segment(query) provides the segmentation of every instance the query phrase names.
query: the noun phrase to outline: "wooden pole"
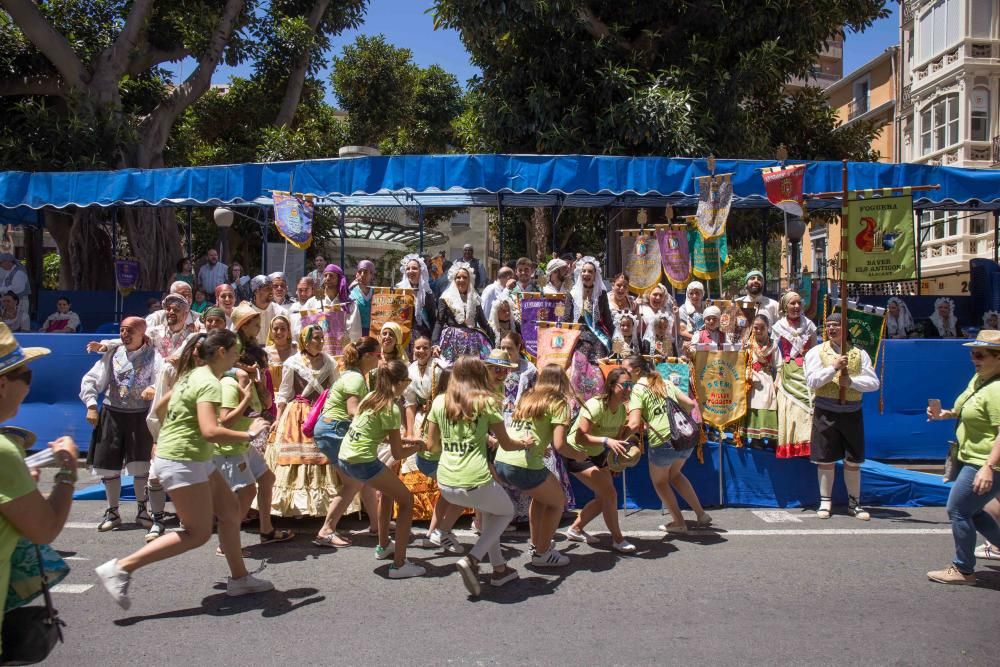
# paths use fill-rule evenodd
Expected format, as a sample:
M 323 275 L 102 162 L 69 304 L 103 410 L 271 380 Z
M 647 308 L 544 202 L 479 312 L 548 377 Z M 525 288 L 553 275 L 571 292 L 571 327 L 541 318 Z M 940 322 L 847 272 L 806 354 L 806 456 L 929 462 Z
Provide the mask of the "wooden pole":
M 849 214 L 848 213 L 849 198 L 848 181 L 848 162 L 845 158 L 842 163 L 842 190 L 841 235 L 841 270 L 839 290 L 840 291 L 841 317 L 840 349 L 841 354 L 845 354 L 847 339 L 847 282 L 849 234 L 848 229 Z M 839 388 L 839 402 L 842 406 L 846 400 L 846 390 L 842 384 Z M 841 374 L 845 373 L 847 369 L 842 369 Z

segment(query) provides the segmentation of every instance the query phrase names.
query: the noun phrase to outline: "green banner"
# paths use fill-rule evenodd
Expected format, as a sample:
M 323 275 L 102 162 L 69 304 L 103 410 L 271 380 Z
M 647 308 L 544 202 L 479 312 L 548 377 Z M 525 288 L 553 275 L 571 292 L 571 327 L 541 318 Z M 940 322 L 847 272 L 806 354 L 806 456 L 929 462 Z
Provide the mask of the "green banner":
M 877 356 L 881 339 L 884 316 L 848 308 L 849 335 L 854 345 L 866 351 L 874 364 Z M 835 306 L 831 312 L 840 312 L 840 306 Z
M 725 234 L 709 240 L 704 239 L 697 230 L 688 231 L 688 237 L 693 274 L 700 279 L 706 279 L 715 278 L 719 276 L 724 266 L 729 263 L 727 239 Z
M 912 195 L 884 197 L 848 200 L 848 265 L 846 276 L 847 282 L 879 282 L 909 280 L 916 279 L 912 203 Z

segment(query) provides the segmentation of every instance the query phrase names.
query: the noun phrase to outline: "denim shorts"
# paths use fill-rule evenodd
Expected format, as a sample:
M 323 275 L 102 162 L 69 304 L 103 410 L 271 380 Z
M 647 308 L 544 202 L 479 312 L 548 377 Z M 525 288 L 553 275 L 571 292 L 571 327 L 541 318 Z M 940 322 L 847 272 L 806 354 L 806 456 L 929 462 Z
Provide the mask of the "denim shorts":
M 430 478 L 436 479 L 439 461 L 424 458 L 418 455 L 416 458 L 416 464 L 417 468 L 421 473 Z
M 363 482 L 368 482 L 383 471 L 387 469 L 384 463 L 376 459 L 373 461 L 357 463 L 350 463 L 343 460 L 338 460 L 337 466 L 346 475 L 356 480 Z
M 502 482 L 508 485 L 523 491 L 534 489 L 546 481 L 549 475 L 549 471 L 545 468 L 539 469 L 528 469 L 498 461 L 494 464 L 497 475 Z
M 321 417 L 317 422 L 314 431 L 314 440 L 317 447 L 327 458 L 332 465 L 338 466 L 339 453 L 342 442 L 348 431 L 351 423 L 349 420 L 335 420 Z
M 231 456 L 213 456 L 213 462 L 231 489 L 236 491 L 253 484 L 268 471 L 267 465 L 261 454 L 251 447 L 243 454 Z
M 678 461 L 686 461 L 690 456 L 695 448 L 691 448 L 683 450 L 677 450 L 667 444 L 663 444 L 658 446 L 648 448 L 648 459 L 650 464 L 660 467 L 668 467 Z

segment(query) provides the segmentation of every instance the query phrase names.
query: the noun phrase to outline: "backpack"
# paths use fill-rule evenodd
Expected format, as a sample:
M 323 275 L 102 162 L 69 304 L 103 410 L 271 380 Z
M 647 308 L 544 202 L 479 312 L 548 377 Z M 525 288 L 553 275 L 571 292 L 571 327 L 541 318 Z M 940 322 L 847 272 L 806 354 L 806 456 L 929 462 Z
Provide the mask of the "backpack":
M 700 437 L 699 427 L 677 402 L 667 397 L 665 401 L 667 407 L 670 424 L 670 444 L 676 450 L 685 450 L 693 448 L 698 444 Z

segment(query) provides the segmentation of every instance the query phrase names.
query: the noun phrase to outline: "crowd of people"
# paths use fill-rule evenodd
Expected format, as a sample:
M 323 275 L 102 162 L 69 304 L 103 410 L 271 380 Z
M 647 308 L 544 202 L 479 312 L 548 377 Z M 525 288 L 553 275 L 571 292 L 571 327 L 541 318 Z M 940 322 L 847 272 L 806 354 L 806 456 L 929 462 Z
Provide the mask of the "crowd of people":
M 407 556 L 411 544 L 455 554 L 460 577 L 471 595 L 481 594 L 481 566 L 488 560 L 490 586 L 503 586 L 518 578 L 499 547 L 511 523 L 527 524 L 532 566 L 563 567 L 571 560 L 557 549 L 557 539 L 600 544 L 587 525 L 600 514 L 610 534 L 609 548 L 624 555 L 637 552 L 619 524 L 614 476 L 646 451 L 651 482 L 671 518 L 659 528 L 671 535 L 713 524 L 682 469 L 694 450 L 677 427 L 677 415 L 697 423 L 703 406 L 693 388 L 683 391 L 655 367 L 657 361 L 687 362 L 701 350 L 742 348 L 747 351 L 750 394 L 741 434 L 746 443 L 772 447 L 779 458 L 807 457 L 817 465 L 818 518 L 831 517 L 836 462 L 842 462 L 850 516 L 866 521 L 872 517 L 861 501 L 861 465 L 865 459 L 861 396 L 880 387 L 869 354 L 849 341 L 841 348 L 842 320 L 835 312 L 817 325 L 805 316 L 801 295 L 788 291 L 775 300 L 764 294 L 763 274 L 751 270 L 738 302 L 750 316 L 740 334 L 720 327 L 721 312 L 697 280 L 688 284 L 683 304 L 662 284 L 638 300 L 629 293 L 629 276 L 619 273 L 606 282 L 596 258 L 552 259 L 541 276 L 527 260 L 502 268 L 490 284 L 468 260 L 430 267 L 423 257 L 411 254 L 401 260 L 399 288 L 412 288 L 415 303 L 408 331 L 396 321 L 373 328 L 371 303 L 377 276 L 373 262 L 359 262 L 352 282 L 337 264 L 326 264 L 298 280 L 292 293 L 282 273 L 229 283 L 221 276 L 204 308 L 183 264 L 158 311 L 122 320 L 118 338 L 88 343 L 87 350 L 100 356 L 81 382 L 80 399 L 94 430 L 86 462 L 101 479 L 108 500 L 97 530 L 112 531 L 129 518 L 146 528 L 145 546 L 97 567 L 101 582 L 121 607 L 128 608 L 130 578 L 142 567 L 198 547 L 218 532 L 218 553 L 229 566 L 228 595 L 269 591 L 271 583 L 247 571 L 240 530 L 251 515 L 261 544 L 290 540 L 293 532 L 275 527 L 273 517 L 313 516 L 325 519 L 311 542 L 318 548 L 348 548 L 354 536 L 340 529 L 341 519 L 360 501 L 391 579 L 421 576 L 425 568 Z M 1000 333 L 985 329 L 970 345 L 976 374 L 952 410 L 928 410 L 928 419 L 958 418 L 959 473 L 948 505 L 958 554 L 951 567 L 927 576 L 942 583 L 974 583 L 975 558 L 1000 558 L 993 470 L 1000 468 Z M 51 541 L 65 520 L 76 472 L 75 443 L 65 438 L 53 443 L 62 466 L 48 501 L 39 496 L 22 461 L 24 443 L 0 429 L 0 561 L 9 556 L 17 535 Z M 572 364 L 535 366 L 523 345 L 518 294 L 537 292 L 556 297 L 561 319 L 581 327 Z M 32 378 L 26 362 L 48 351 L 20 349 L 5 325 L 0 324 L 0 421 L 13 418 Z M 137 502 L 133 515 L 122 517 L 121 473 L 132 475 Z M 472 545 L 463 544 L 452 530 L 464 514 L 470 514 L 478 537 Z M 310 317 L 334 308 L 344 309 L 343 331 L 329 331 L 329 320 Z M 593 492 L 593 499 L 577 508 L 571 476 Z M 347 342 L 335 359 L 324 345 L 331 334 Z M 166 531 L 168 492 L 181 529 Z M 427 529 L 413 535 L 418 508 L 430 519 Z M 694 511 L 694 522 L 685 521 L 676 494 Z M 578 509 L 570 525 L 559 532 L 564 513 Z M 905 332 L 905 318 L 890 305 L 889 313 Z M 952 321 L 942 307 L 938 313 L 947 332 Z M 59 314 L 69 327 L 69 302 Z M 976 547 L 977 531 L 990 541 Z

